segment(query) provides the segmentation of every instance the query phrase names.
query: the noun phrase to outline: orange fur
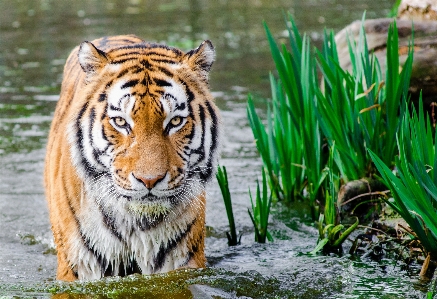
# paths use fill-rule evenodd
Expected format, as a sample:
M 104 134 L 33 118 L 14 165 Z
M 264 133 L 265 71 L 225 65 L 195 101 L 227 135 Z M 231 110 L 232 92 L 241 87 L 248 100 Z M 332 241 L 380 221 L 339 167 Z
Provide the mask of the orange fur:
M 47 147 L 45 171 L 45 186 L 58 260 L 57 278 L 61 280 L 90 279 L 110 275 L 121 275 L 137 271 L 146 274 L 160 272 L 179 267 L 204 267 L 206 262 L 204 254 L 205 223 L 205 198 L 204 185 L 212 177 L 217 157 L 219 116 L 208 88 L 208 71 L 214 59 L 213 45 L 206 41 L 198 48 L 187 53 L 173 48 L 146 43 L 134 36 L 116 36 L 83 43 L 72 52 L 65 65 L 61 94 L 53 119 Z

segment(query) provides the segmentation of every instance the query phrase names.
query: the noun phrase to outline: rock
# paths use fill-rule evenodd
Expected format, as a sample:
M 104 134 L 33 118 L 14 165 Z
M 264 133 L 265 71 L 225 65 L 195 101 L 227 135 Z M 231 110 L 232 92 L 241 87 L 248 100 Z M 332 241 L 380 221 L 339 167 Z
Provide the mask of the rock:
M 382 202 L 376 199 L 382 196 L 387 189 L 385 185 L 378 180 L 367 178 L 361 178 L 363 179 L 351 181 L 341 186 L 338 194 L 337 203 L 337 207 L 339 207 L 340 217 L 343 219 L 348 216 L 354 215 L 358 217 L 361 223 L 367 223 L 376 218 L 378 218 L 378 209 L 375 207 Z
M 397 17 L 398 19 L 419 21 L 417 20 L 437 20 L 437 0 L 402 0 L 398 8 Z

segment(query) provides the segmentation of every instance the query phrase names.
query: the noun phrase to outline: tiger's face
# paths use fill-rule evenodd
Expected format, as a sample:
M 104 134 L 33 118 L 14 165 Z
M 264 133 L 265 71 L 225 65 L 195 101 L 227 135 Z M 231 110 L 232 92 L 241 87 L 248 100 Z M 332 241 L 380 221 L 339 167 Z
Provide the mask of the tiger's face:
M 137 95 L 146 93 L 147 86 L 140 84 L 130 88 L 121 88 L 129 82 L 121 81 L 109 90 L 106 115 L 103 125 L 103 130 L 110 143 L 115 145 L 110 160 L 110 172 L 119 192 L 132 197 L 139 197 L 145 200 L 152 200 L 156 198 L 169 197 L 178 193 L 179 188 L 183 186 L 189 174 L 192 139 L 190 137 L 195 125 L 194 120 L 189 114 L 188 100 L 182 86 L 172 79 L 166 78 L 164 87 L 160 87 L 156 95 L 150 94 L 143 97 Z M 146 78 L 140 78 L 131 80 L 140 81 Z
M 89 184 L 88 188 L 98 195 L 100 204 L 106 206 L 122 201 L 129 202 L 129 207 L 142 214 L 168 213 L 172 207 L 197 195 L 204 189 L 204 184 L 211 179 L 217 158 L 219 116 L 208 88 L 208 72 L 214 60 L 214 50 L 210 42 L 205 42 L 198 48 L 187 53 L 168 47 L 146 44 L 130 49 L 121 49 L 108 52 L 96 48 L 92 43 L 84 42 L 79 49 L 79 63 L 87 75 L 87 83 L 85 92 L 87 99 L 78 118 L 72 122 L 72 128 L 70 132 L 70 142 L 73 148 L 73 159 L 78 168 L 82 165 L 81 175 Z

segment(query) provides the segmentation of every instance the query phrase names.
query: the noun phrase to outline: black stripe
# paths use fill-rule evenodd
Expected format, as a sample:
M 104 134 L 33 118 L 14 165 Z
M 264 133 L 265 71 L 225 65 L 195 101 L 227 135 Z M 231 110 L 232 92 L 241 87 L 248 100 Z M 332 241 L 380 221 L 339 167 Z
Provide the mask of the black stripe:
M 151 219 L 149 217 L 145 216 L 142 217 L 137 219 L 136 223 L 139 229 L 143 231 L 150 230 L 150 229 L 155 227 L 159 224 L 164 220 L 164 215 L 160 214 L 160 215 Z M 141 199 L 146 201 L 148 200 L 147 197 Z
M 185 91 L 188 98 L 188 103 L 189 103 L 194 100 L 195 96 L 194 94 L 189 87 L 185 82 L 182 82 L 185 88 Z
M 72 212 L 74 220 L 75 220 L 78 231 L 81 238 L 82 243 L 86 249 L 90 251 L 93 255 L 95 255 L 93 250 L 92 249 L 89 245 L 89 241 L 85 234 L 83 233 L 81 225 L 79 220 L 76 215 L 77 214 L 72 204 L 70 196 L 66 196 L 68 206 L 69 206 L 71 212 Z M 70 183 L 65 181 L 65 178 L 63 174 L 61 178 L 63 182 L 62 186 L 64 193 L 64 194 L 68 194 L 68 191 L 66 190 L 66 186 Z M 69 263 L 72 262 L 67 258 L 69 257 L 65 256 L 66 261 Z M 78 278 L 78 273 L 74 271 L 74 275 Z M 63 242 L 62 240 L 62 244 L 63 246 Z
M 125 239 L 123 237 L 121 233 L 122 232 L 119 232 L 116 225 L 115 224 L 115 218 L 110 215 L 104 211 L 102 206 L 99 205 L 99 209 L 101 213 L 103 218 L 103 222 L 108 230 L 112 233 L 112 235 L 116 237 L 118 240 L 126 245 L 127 245 L 127 243 Z
M 184 151 L 183 151 L 185 155 L 185 156 L 181 153 L 178 151 L 176 151 L 177 155 L 184 161 L 188 160 L 187 159 L 188 154 Z
M 140 84 L 146 87 L 149 85 L 149 81 L 147 80 L 149 80 L 148 76 L 143 76 L 145 77 L 141 80 Z
M 131 68 L 131 72 L 132 74 L 136 74 L 141 73 L 145 71 L 144 68 L 135 66 L 136 67 L 133 67 Z
M 184 137 L 190 140 L 191 143 L 191 139 L 194 137 L 195 131 L 195 127 L 193 122 L 193 125 L 191 126 L 191 130 L 188 134 L 187 133 Z
M 175 110 L 183 110 L 187 107 L 186 106 L 185 102 L 180 103 L 182 104 L 176 104 L 175 106 Z
M 150 58 L 150 60 L 157 63 L 172 64 L 172 65 L 176 64 L 176 62 L 168 59 L 162 59 L 154 58 Z
M 133 258 L 128 260 L 126 265 L 125 266 L 124 261 L 121 261 L 118 267 L 118 271 L 116 272 L 114 268 L 113 270 L 112 264 L 109 264 L 104 274 L 105 277 L 118 275 L 122 277 L 125 276 L 133 274 L 142 274 L 141 270 L 138 265 L 136 260 Z
M 117 79 L 118 79 L 122 77 L 128 73 L 129 71 L 129 69 L 127 68 L 125 69 L 123 69 L 119 74 L 118 72 Z
M 156 85 L 160 87 L 171 87 L 172 85 L 171 83 L 165 80 L 159 79 L 155 79 L 153 80 Z
M 69 197 L 67 197 L 68 204 L 73 214 L 81 237 L 82 243 L 87 250 L 95 257 L 98 263 L 101 270 L 102 276 L 106 275 L 108 271 L 107 270 L 110 265 L 109 261 L 103 257 L 103 255 L 97 252 L 91 244 L 90 239 L 84 232 L 81 226 L 79 219 L 75 216 L 76 212 L 72 205 Z M 111 229 L 113 225 L 113 221 L 106 219 L 105 214 L 99 206 L 101 212 L 102 212 L 104 224 L 107 226 L 114 236 L 116 236 L 118 239 L 126 244 L 126 243 L 121 236 L 117 231 Z M 64 190 L 67 184 L 68 183 L 64 182 L 63 186 Z M 112 275 L 116 275 L 113 272 Z
M 106 93 L 101 93 L 99 96 L 98 101 L 101 102 L 105 101 L 107 100 L 107 96 Z
M 131 57 L 133 58 L 128 58 L 124 59 L 116 60 L 111 61 L 111 64 L 121 64 L 126 62 L 129 61 L 137 59 L 137 57 Z
M 130 80 L 128 81 L 120 87 L 122 88 L 120 89 L 124 89 L 135 86 L 136 85 L 139 83 L 139 80 Z
M 188 235 L 191 230 L 192 227 L 197 219 L 193 219 L 195 220 L 187 226 L 186 230 L 181 232 L 168 242 L 167 246 L 164 245 L 166 244 L 161 244 L 158 252 L 153 261 L 154 265 L 154 269 L 153 269 L 155 272 L 163 267 L 167 254 L 171 252 L 181 241 L 182 239 Z
M 205 111 L 203 106 L 199 106 L 199 116 L 201 123 L 201 129 L 200 127 L 201 135 L 201 141 L 200 145 L 197 149 L 193 149 L 192 152 L 193 153 L 199 154 L 200 157 L 197 163 L 196 163 L 192 166 L 196 165 L 205 158 L 204 146 L 205 132 Z
M 96 148 L 94 144 L 94 140 L 93 136 L 92 131 L 94 127 L 94 124 L 96 116 L 95 108 L 93 106 L 90 111 L 89 122 L 90 120 L 90 125 L 88 135 L 89 133 L 90 146 L 92 147 L 93 151 L 93 156 L 95 160 L 98 164 L 104 168 L 106 168 L 106 166 L 100 161 L 99 157 L 103 154 L 100 150 Z
M 183 171 L 184 173 L 183 169 L 178 167 L 177 169 L 178 175 L 176 175 L 173 179 L 169 180 L 168 184 L 170 185 L 171 184 L 176 181 L 182 176 L 183 176 Z
M 113 80 L 109 81 L 105 86 L 105 90 L 109 89 L 112 85 L 113 84 Z
M 141 55 L 142 53 L 138 51 L 133 51 L 129 52 L 126 52 L 119 54 L 116 55 L 116 58 L 118 58 L 131 55 Z
M 165 68 L 163 67 L 157 67 L 158 70 L 164 74 L 171 78 L 173 78 L 173 73 Z
M 76 127 L 77 131 L 76 133 L 77 143 L 79 151 L 81 154 L 81 163 L 84 167 L 85 172 L 88 177 L 94 177 L 98 174 L 97 173 L 96 169 L 86 160 L 84 151 L 84 147 L 83 142 L 84 142 L 83 133 L 81 126 L 81 122 L 80 122 L 88 107 L 89 103 L 90 102 L 86 102 L 82 107 L 79 112 L 78 116 L 76 120 Z
M 118 107 L 112 105 L 112 104 L 108 107 L 112 110 L 116 111 L 120 111 L 122 110 Z
M 122 47 L 115 48 L 108 52 L 109 53 L 110 53 L 122 50 L 137 50 L 146 49 L 147 47 L 147 45 L 143 43 L 135 43 L 131 45 L 120 46 Z M 132 43 L 134 42 L 131 40 L 125 40 L 125 42 Z M 121 42 L 120 44 L 122 44 Z M 131 53 L 130 51 L 129 53 Z
M 208 101 L 204 103 L 207 107 L 209 114 L 211 118 L 211 132 L 212 144 L 211 142 L 210 152 L 206 166 L 207 166 L 203 174 L 203 179 L 208 182 L 211 178 L 213 173 L 213 168 L 212 166 L 214 161 L 212 161 L 215 151 L 216 153 L 217 147 L 217 139 L 218 129 L 217 127 L 218 119 L 215 111 Z
M 164 95 L 165 99 L 171 99 L 169 100 L 173 101 L 177 102 L 177 99 L 172 95 L 167 93 Z
M 144 68 L 151 70 L 153 69 L 153 68 L 149 61 L 147 60 L 143 60 L 141 61 L 140 62 L 142 66 L 143 64 Z

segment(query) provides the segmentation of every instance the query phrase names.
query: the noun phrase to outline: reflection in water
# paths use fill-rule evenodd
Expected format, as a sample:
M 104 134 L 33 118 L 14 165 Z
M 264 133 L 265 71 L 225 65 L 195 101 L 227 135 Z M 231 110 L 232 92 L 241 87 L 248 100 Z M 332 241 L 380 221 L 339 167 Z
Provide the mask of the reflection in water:
M 163 281 L 175 287 L 174 298 L 186 298 L 192 295 L 186 284 L 207 284 L 222 291 L 215 291 L 207 287 L 195 286 L 193 293 L 203 292 L 213 297 L 214 293 L 226 299 L 227 294 L 251 296 L 255 298 L 289 297 L 306 298 L 356 298 L 371 293 L 374 298 L 389 298 L 393 294 L 400 298 L 419 298 L 420 292 L 414 291 L 408 275 L 390 260 L 368 267 L 366 263 L 354 262 L 346 258 L 319 257 L 311 258 L 301 254 L 311 250 L 316 241 L 314 228 L 301 223 L 305 216 L 304 210 L 299 214 L 276 207 L 271 220 L 275 243 L 263 245 L 254 244 L 250 220 L 247 214 L 249 204 L 248 187 L 254 188 L 254 181 L 260 170 L 260 162 L 255 151 L 251 132 L 247 125 L 245 105 L 247 93 L 251 91 L 257 97 L 269 97 L 268 72 L 274 68 L 269 52 L 262 23 L 265 19 L 275 36 L 280 37 L 285 29 L 283 11 L 291 11 L 300 29 L 307 31 L 316 42 L 325 26 L 337 30 L 354 20 L 361 18 L 363 10 L 367 10 L 367 18 L 382 17 L 388 12 L 392 1 L 311 0 L 307 1 L 275 0 L 185 0 L 181 1 L 143 0 L 77 0 L 22 0 L 18 1 L 0 1 L 0 289 L 0 295 L 29 294 L 35 283 L 48 286 L 34 288 L 36 297 L 50 297 L 48 290 L 59 286 L 49 281 L 55 277 L 56 259 L 52 251 L 52 242 L 42 184 L 43 158 L 47 134 L 59 91 L 64 61 L 72 49 L 84 40 L 91 40 L 100 36 L 133 33 L 147 40 L 162 42 L 184 49 L 194 48 L 204 39 L 210 39 L 216 47 L 217 59 L 212 71 L 211 85 L 224 119 L 225 138 L 221 162 L 228 170 L 237 228 L 244 233 L 241 246 L 228 248 L 226 242 L 227 221 L 219 189 L 214 184 L 208 189 L 207 222 L 209 233 L 206 243 L 211 270 L 205 270 L 197 276 L 192 273 L 180 279 L 169 280 L 145 278 L 129 289 L 132 295 L 135 287 L 151 288 Z M 118 297 L 129 278 L 106 285 L 114 287 L 103 293 L 83 285 L 78 285 L 74 292 L 95 291 L 95 297 Z M 170 299 L 169 292 L 156 289 L 156 293 Z M 385 297 L 377 297 L 387 289 Z

